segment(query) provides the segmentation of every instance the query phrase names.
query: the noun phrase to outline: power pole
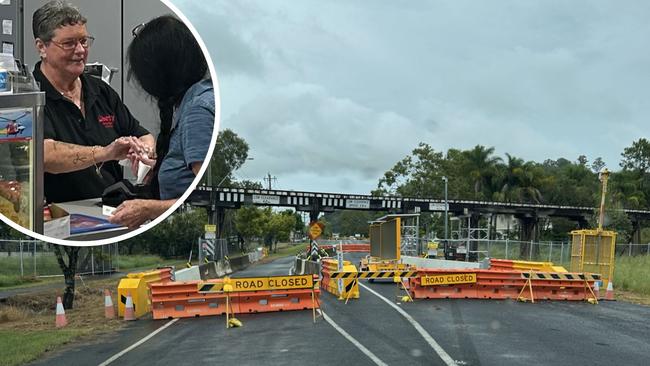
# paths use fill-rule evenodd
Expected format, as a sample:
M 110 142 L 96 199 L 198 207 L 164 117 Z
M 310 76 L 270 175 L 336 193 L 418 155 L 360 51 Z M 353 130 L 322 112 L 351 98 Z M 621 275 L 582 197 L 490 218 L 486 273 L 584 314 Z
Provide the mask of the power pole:
M 268 190 L 271 190 L 272 188 L 272 181 L 278 182 L 277 181 L 277 177 L 273 176 L 271 176 L 270 172 L 268 172 L 266 177 L 265 177 L 262 179 L 268 183 Z

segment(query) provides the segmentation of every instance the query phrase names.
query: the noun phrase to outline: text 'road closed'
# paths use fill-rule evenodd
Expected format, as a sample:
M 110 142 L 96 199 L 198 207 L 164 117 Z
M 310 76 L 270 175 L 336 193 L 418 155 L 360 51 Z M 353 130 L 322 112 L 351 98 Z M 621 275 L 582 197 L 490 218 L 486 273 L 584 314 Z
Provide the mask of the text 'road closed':
M 428 276 L 421 276 L 421 285 L 424 286 L 445 285 L 452 284 L 476 283 L 476 273 L 459 273 L 455 274 L 436 275 Z
M 313 275 L 305 275 L 303 276 L 269 277 L 257 278 L 251 278 L 231 279 L 233 287 L 233 291 L 259 291 L 270 290 L 293 289 L 307 289 L 313 287 Z

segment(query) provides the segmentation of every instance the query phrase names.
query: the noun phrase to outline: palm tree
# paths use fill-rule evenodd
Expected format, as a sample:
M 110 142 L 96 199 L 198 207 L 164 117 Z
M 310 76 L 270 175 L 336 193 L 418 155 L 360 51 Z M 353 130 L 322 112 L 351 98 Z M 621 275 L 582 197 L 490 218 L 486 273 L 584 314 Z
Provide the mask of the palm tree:
M 517 177 L 518 185 L 514 190 L 514 195 L 518 201 L 524 203 L 524 202 L 541 203 L 543 199 L 540 189 L 541 171 L 537 168 L 533 162 L 526 162 L 518 171 Z
M 505 169 L 505 176 L 503 179 L 503 184 L 501 188 L 501 195 L 506 202 L 511 202 L 514 194 L 513 193 L 518 187 L 520 184 L 520 178 L 524 164 L 524 160 L 513 156 L 506 152 L 507 162 Z
M 474 187 L 474 192 L 475 198 L 480 199 L 487 197 L 492 197 L 493 192 L 489 192 L 486 196 L 483 191 L 484 187 L 489 186 L 496 173 L 496 165 L 503 160 L 499 157 L 491 156 L 494 152 L 494 147 L 487 148 L 481 145 L 477 145 L 471 150 L 463 151 L 463 156 L 467 165 L 467 171 Z

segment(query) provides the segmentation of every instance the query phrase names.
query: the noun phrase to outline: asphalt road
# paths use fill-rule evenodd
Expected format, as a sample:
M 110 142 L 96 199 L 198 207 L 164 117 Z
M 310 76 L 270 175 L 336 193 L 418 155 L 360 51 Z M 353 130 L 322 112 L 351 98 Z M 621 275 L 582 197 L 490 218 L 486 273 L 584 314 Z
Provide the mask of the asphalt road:
M 621 302 L 602 302 L 598 305 L 574 302 L 541 302 L 533 304 L 511 301 L 475 300 L 417 300 L 412 303 L 398 304 L 396 286 L 391 283 L 364 283 L 361 289 L 361 298 L 345 304 L 326 292 L 321 293 L 321 307 L 331 323 L 320 317 L 314 325 L 311 311 L 238 315 L 245 326 L 226 330 L 224 317 L 180 319 L 141 345 L 117 359 L 112 365 L 138 365 L 149 364 L 172 365 L 313 365 L 405 365 L 594 365 L 650 365 L 650 323 L 650 308 Z M 68 347 L 34 364 L 39 365 L 98 365 L 141 339 L 155 329 L 170 322 L 140 319 L 116 335 L 102 337 L 93 342 Z M 243 276 L 287 275 L 294 258 L 282 258 L 270 263 L 252 266 L 236 275 Z M 407 318 L 378 296 L 382 296 L 405 312 Z M 352 254 L 350 260 L 356 263 L 362 255 Z

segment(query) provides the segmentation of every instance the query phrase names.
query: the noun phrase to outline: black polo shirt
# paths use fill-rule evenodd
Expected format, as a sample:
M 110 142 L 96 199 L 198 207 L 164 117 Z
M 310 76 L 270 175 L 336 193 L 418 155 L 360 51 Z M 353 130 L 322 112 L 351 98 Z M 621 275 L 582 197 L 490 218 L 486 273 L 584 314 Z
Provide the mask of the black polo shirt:
M 39 82 L 41 90 L 46 93 L 46 104 L 44 110 L 44 138 L 78 145 L 91 146 L 97 145 L 106 146 L 121 136 L 131 136 L 140 137 L 149 133 L 131 114 L 118 95 L 110 86 L 101 80 L 91 76 L 81 75 L 82 95 L 85 111 L 85 118 L 75 104 L 64 97 L 52 85 L 41 71 L 39 61 L 36 65 L 33 73 L 35 80 Z M 116 161 L 106 161 L 101 169 L 102 177 L 97 174 L 94 166 L 79 171 L 59 174 L 44 173 L 44 192 L 47 202 L 64 202 L 101 197 L 105 188 L 123 178 L 122 169 Z

